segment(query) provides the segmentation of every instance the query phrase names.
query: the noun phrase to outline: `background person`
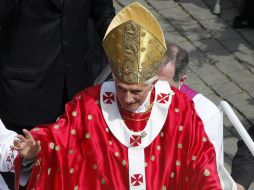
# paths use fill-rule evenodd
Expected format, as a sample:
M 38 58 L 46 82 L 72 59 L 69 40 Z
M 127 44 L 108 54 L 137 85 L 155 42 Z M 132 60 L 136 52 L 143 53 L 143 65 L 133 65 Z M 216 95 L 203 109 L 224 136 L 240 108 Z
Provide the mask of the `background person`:
M 73 2 L 69 0 L 41 0 L 36 2 L 31 0 L 18 1 L 0 0 L 0 20 L 2 28 L 1 34 L 2 38 L 1 44 L 0 69 L 1 78 L 0 83 L 0 97 L 2 121 L 8 129 L 14 130 L 20 132 L 24 127 L 30 129 L 34 126 L 43 123 L 53 122 L 62 111 L 65 103 L 72 98 L 75 93 L 91 85 L 94 79 L 93 68 L 87 60 L 87 56 L 90 56 L 88 34 L 88 21 L 90 16 L 101 41 L 110 22 L 115 14 L 112 0 L 82 0 Z M 93 34 L 95 39 L 97 34 Z
M 173 43 L 167 43 L 167 51 L 160 68 L 158 72 L 159 77 L 163 80 L 167 81 L 172 85 L 179 89 L 189 97 L 194 102 L 195 108 L 198 114 L 203 122 L 206 132 L 210 140 L 213 144 L 216 152 L 217 168 L 223 153 L 222 151 L 223 135 L 222 130 L 223 132 L 223 120 L 222 115 L 220 111 L 214 103 L 202 94 L 198 93 L 189 87 L 185 83 L 188 77 L 186 73 L 189 62 L 188 59 L 188 55 L 187 51 Z
M 90 17 L 94 24 L 96 31 L 101 39 L 93 42 L 100 43 L 110 22 L 115 14 L 112 0 L 81 0 L 77 1 L 65 0 L 0 0 L 0 23 L 1 27 L 0 48 L 0 114 L 3 122 L 8 129 L 21 133 L 22 128 L 30 129 L 35 125 L 52 122 L 56 120 L 57 116 L 63 112 L 65 103 L 71 99 L 75 93 L 93 84 L 95 74 L 93 70 L 98 66 L 91 66 L 88 58 L 94 54 L 90 52 L 89 42 L 88 35 L 89 28 L 88 21 Z M 9 186 L 12 182 L 11 176 L 5 174 L 10 181 Z M 97 34 L 92 33 L 96 37 Z

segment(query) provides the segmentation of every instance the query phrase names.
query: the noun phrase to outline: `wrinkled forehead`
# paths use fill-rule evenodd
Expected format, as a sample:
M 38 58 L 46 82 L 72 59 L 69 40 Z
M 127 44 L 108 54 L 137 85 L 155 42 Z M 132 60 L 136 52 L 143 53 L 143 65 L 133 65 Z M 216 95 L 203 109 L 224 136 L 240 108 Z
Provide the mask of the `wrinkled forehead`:
M 118 80 L 115 80 L 115 81 L 116 88 L 118 88 L 128 91 L 143 90 L 148 86 L 143 83 L 133 84 L 131 84 L 125 83 Z

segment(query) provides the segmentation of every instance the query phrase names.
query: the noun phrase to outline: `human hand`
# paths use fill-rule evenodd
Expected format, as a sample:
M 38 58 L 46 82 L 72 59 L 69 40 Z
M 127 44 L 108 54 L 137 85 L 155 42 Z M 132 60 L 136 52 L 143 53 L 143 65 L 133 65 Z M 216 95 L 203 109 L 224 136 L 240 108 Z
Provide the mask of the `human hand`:
M 245 190 L 245 188 L 241 185 L 237 183 L 236 182 L 237 186 L 237 190 Z
M 10 147 L 12 148 L 10 149 L 18 151 L 20 155 L 26 159 L 31 159 L 35 158 L 38 153 L 39 152 L 41 148 L 40 147 L 40 141 L 38 141 L 36 142 L 31 134 L 28 130 L 24 129 L 23 130 L 24 136 L 22 135 L 18 135 L 17 138 L 19 140 L 14 140 L 13 144 L 15 145 Z

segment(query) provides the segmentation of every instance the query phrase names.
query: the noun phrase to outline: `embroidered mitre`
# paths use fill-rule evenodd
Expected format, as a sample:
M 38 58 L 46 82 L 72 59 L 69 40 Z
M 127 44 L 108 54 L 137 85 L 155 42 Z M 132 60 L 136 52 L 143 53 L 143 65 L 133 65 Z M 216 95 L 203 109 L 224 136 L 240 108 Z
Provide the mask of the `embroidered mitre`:
M 138 3 L 133 3 L 126 7 L 115 16 L 110 25 L 103 40 L 103 46 L 111 67 L 114 76 L 121 82 L 129 84 L 135 84 L 144 82 L 150 79 L 156 75 L 159 66 L 160 66 L 162 58 L 165 54 L 166 50 L 166 45 L 164 36 L 160 25 L 156 19 L 151 13 L 150 11 Z

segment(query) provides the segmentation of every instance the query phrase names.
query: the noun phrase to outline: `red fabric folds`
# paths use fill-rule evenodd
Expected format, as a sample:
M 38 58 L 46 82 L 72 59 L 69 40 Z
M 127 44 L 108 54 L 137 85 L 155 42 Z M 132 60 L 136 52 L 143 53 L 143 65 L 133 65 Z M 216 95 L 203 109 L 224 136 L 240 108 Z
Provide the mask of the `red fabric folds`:
M 73 100 L 66 105 L 66 113 L 60 117 L 56 123 L 38 127 L 32 130 L 32 134 L 36 139 L 41 141 L 42 150 L 37 157 L 28 186 L 28 190 L 32 189 L 39 190 L 51 189 L 58 190 L 85 190 L 89 189 L 94 190 L 124 190 L 129 189 L 128 162 L 128 149 L 117 140 L 109 130 L 102 115 L 99 102 L 100 85 L 88 89 L 76 95 Z M 155 139 L 150 146 L 145 149 L 146 173 L 146 184 L 147 190 L 158 190 L 164 188 L 174 190 L 201 190 L 216 190 L 221 189 L 220 184 L 216 170 L 214 149 L 203 129 L 203 125 L 193 108 L 193 103 L 184 95 L 176 89 L 173 89 L 176 93 L 173 97 L 166 122 L 160 134 Z M 133 115 L 133 114 L 121 112 L 124 118 L 132 118 L 125 121 L 129 128 L 133 130 L 142 130 L 150 113 Z

